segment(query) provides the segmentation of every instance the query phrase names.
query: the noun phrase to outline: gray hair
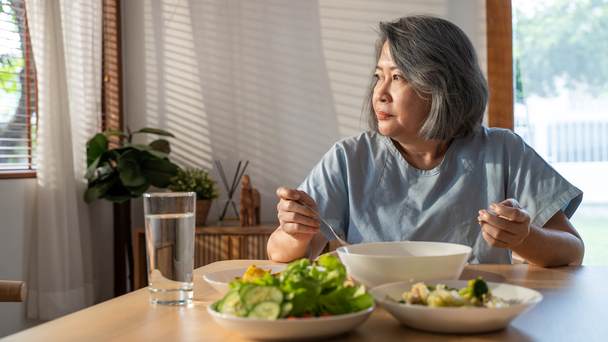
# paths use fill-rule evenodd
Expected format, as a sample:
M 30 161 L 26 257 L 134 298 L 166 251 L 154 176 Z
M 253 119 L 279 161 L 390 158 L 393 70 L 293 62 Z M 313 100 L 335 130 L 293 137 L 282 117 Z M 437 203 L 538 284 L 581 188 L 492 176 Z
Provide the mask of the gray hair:
M 464 32 L 456 25 L 446 20 L 432 16 L 418 15 L 405 17 L 392 22 L 383 22 L 379 24 L 380 36 L 376 44 L 376 60 L 379 59 L 384 42 L 388 41 L 389 48 L 394 62 L 417 93 L 422 96 L 430 95 L 431 103 L 430 112 L 419 133 L 425 139 L 447 140 L 453 138 L 467 136 L 480 126 L 488 99 L 487 82 L 479 66 L 473 45 Z M 373 91 L 375 83 L 373 79 L 368 91 L 368 98 L 364 111 L 369 113 L 368 122 L 371 130 L 378 131 L 378 126 L 372 103 Z

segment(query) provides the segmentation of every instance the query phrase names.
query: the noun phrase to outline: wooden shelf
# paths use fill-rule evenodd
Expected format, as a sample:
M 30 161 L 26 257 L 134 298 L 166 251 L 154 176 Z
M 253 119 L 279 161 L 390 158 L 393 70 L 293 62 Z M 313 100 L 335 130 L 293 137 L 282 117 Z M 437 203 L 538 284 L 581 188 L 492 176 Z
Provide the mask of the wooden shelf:
M 195 243 L 194 268 L 201 267 L 210 263 L 223 260 L 240 259 L 268 259 L 266 249 L 266 244 L 271 233 L 278 227 L 278 223 L 267 223 L 259 226 L 244 227 L 236 226 L 205 226 L 196 228 Z M 145 241 L 145 234 L 143 226 L 135 229 L 133 239 L 134 261 L 134 290 L 147 286 L 147 275 Z

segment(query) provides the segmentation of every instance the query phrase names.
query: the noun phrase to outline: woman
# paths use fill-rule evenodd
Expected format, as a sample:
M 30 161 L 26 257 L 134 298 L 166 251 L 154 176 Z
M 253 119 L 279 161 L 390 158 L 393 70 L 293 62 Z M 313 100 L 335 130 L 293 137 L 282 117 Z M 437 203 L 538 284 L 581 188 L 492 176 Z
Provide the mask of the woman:
M 513 251 L 529 262 L 545 266 L 581 264 L 584 252 L 583 241 L 569 220 L 582 199 L 582 192 L 566 181 L 515 134 L 508 130 L 482 127 L 481 123 L 488 97 L 487 84 L 478 64 L 472 43 L 459 28 L 446 20 L 427 16 L 411 16 L 387 23 L 380 23 L 380 38 L 377 45 L 377 64 L 370 92 L 370 131 L 336 143 L 315 167 L 298 189 L 279 188 L 276 193 L 280 199 L 277 207 L 280 225 L 270 237 L 267 248 L 271 259 L 286 262 L 300 257 L 317 255 L 332 236 L 326 227 L 320 227 L 319 215 L 331 223 L 350 243 L 409 240 L 442 241 L 470 245 L 473 249 L 471 263 L 511 263 Z

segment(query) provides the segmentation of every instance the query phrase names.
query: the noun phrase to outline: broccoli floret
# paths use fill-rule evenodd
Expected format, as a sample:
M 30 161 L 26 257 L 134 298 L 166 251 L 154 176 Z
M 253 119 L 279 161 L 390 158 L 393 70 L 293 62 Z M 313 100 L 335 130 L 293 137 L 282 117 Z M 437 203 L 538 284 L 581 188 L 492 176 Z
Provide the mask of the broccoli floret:
M 459 294 L 464 298 L 470 301 L 470 303 L 476 306 L 481 306 L 488 297 L 489 299 L 489 289 L 486 282 L 480 277 L 475 279 L 469 280 L 467 286 L 459 290 Z
M 482 300 L 484 295 L 488 293 L 489 291 L 487 284 L 481 277 L 468 281 L 468 287 L 471 288 L 471 293 L 472 293 L 474 297 L 479 298 L 477 299 Z

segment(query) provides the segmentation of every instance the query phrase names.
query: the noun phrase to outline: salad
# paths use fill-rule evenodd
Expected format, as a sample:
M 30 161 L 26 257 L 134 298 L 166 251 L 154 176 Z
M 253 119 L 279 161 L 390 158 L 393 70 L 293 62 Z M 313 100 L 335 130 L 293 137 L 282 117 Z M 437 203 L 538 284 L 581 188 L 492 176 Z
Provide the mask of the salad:
M 514 303 L 500 298 L 493 295 L 486 282 L 480 277 L 468 281 L 467 286 L 459 289 L 447 287 L 445 284 L 427 285 L 422 282 L 412 285 L 411 289 L 403 293 L 400 303 L 418 305 L 423 305 L 431 307 L 479 307 L 494 308 L 507 307 Z
M 363 285 L 357 285 L 347 280 L 345 268 L 336 256 L 330 255 L 322 255 L 313 264 L 307 259 L 297 260 L 287 265 L 286 269 L 277 274 L 272 274 L 268 271 L 253 266 L 248 269 L 242 277 L 236 279 L 230 283 L 230 290 L 223 298 L 212 304 L 212 309 L 220 313 L 243 317 L 273 320 L 285 318 L 314 317 L 352 313 L 372 307 L 374 303 L 373 297 L 367 293 Z

